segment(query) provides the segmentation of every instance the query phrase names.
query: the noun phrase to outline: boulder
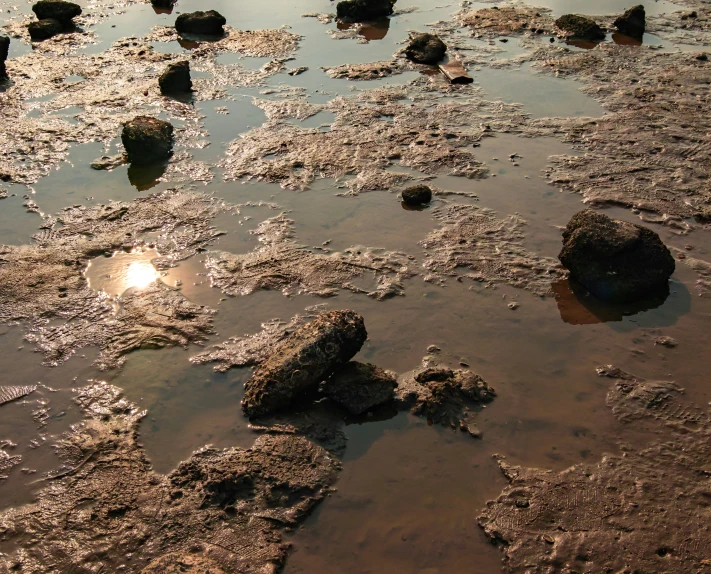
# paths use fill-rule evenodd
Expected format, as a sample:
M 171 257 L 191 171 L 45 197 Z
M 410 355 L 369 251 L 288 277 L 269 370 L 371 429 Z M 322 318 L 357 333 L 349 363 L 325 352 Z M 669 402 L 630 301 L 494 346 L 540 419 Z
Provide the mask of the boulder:
M 569 37 L 575 39 L 593 41 L 604 40 L 605 33 L 596 22 L 591 19 L 577 15 L 568 14 L 560 17 L 555 22 L 557 27 L 567 33 Z
M 159 85 L 162 94 L 186 93 L 192 91 L 192 84 L 190 74 L 189 61 L 180 61 L 169 65 L 159 78 Z
M 426 64 L 437 64 L 445 55 L 447 48 L 443 41 L 436 35 L 424 33 L 414 36 L 405 50 L 406 57 L 414 62 Z
M 226 24 L 226 18 L 213 9 L 209 11 L 199 11 L 188 13 L 180 14 L 176 20 L 175 27 L 178 32 L 202 35 L 211 35 L 215 36 L 224 34 L 223 26 Z
M 676 268 L 672 255 L 656 233 L 646 227 L 614 219 L 592 210 L 584 210 L 573 216 L 563 232 L 563 248 L 559 255 L 560 262 L 570 271 L 570 275 L 600 299 L 611 302 L 630 302 L 668 290 L 668 280 Z
M 257 417 L 285 408 L 296 398 L 304 392 L 318 387 L 320 383 L 329 377 L 351 359 L 361 348 L 367 337 L 363 318 L 355 312 L 348 310 L 326 312 L 320 315 L 313 321 L 301 327 L 281 342 L 270 356 L 257 369 L 254 374 L 245 385 L 246 389 L 242 404 L 243 413 L 249 417 Z
M 5 63 L 9 54 L 10 38 L 4 35 L 0 35 L 0 79 L 6 78 L 7 76 L 6 66 Z
M 402 201 L 407 205 L 415 206 L 430 203 L 432 196 L 432 191 L 427 185 L 417 185 L 404 189 L 402 192 Z
M 395 377 L 386 371 L 372 364 L 351 361 L 333 375 L 323 387 L 323 391 L 327 396 L 347 409 L 351 414 L 356 415 L 362 414 L 377 406 L 394 399 L 393 391 L 397 384 Z
M 151 3 L 153 7 L 161 9 L 167 9 L 165 10 L 171 9 L 173 8 L 175 1 L 176 0 L 151 0 Z
M 143 116 L 138 116 L 124 125 L 121 137 L 129 162 L 137 164 L 148 164 L 166 160 L 172 154 L 173 138 L 173 126 L 168 122 L 151 117 Z
M 28 26 L 28 31 L 30 36 L 33 41 L 40 41 L 45 40 L 63 32 L 63 26 L 59 21 L 52 19 L 44 19 L 31 22 Z
M 55 20 L 59 22 L 63 28 L 67 28 L 73 25 L 72 19 L 82 14 L 82 10 L 80 6 L 72 2 L 68 2 L 63 0 L 41 0 L 33 5 L 32 9 L 39 20 Z
M 385 18 L 393 14 L 393 7 L 396 0 L 343 0 L 337 4 L 337 18 L 343 22 L 366 22 Z
M 646 15 L 644 6 L 638 5 L 629 9 L 621 16 L 614 21 L 614 26 L 623 34 L 635 38 L 642 38 L 645 32 L 646 26 Z

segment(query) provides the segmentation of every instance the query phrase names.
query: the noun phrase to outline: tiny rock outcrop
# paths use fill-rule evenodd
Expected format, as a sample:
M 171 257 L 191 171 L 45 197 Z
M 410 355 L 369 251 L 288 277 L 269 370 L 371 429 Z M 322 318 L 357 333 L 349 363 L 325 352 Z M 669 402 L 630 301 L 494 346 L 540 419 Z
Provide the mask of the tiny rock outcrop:
M 336 372 L 324 386 L 323 391 L 330 398 L 341 405 L 354 415 L 362 414 L 375 407 L 394 399 L 393 391 L 397 384 L 395 377 L 386 371 L 372 364 L 351 361 L 342 369 Z
M 642 38 L 646 29 L 646 15 L 644 5 L 638 5 L 629 9 L 621 16 L 615 20 L 614 25 L 622 34 L 635 38 Z
M 415 206 L 429 203 L 432 198 L 432 191 L 428 186 L 422 185 L 418 185 L 416 186 L 408 187 L 402 191 L 402 200 L 406 205 Z
M 4 35 L 0 35 L 0 80 L 1 80 L 7 77 L 6 62 L 9 52 L 10 38 Z
M 39 20 L 55 20 L 60 23 L 63 28 L 70 28 L 73 24 L 72 19 L 82 14 L 82 8 L 77 4 L 61 0 L 41 0 L 33 5 L 32 9 Z
M 165 160 L 172 154 L 173 138 L 173 127 L 169 122 L 146 116 L 138 116 L 124 125 L 121 137 L 128 158 L 131 163 L 142 164 L 148 164 Z
M 192 83 L 190 75 L 190 67 L 188 61 L 180 61 L 169 65 L 159 78 L 159 86 L 162 94 L 177 94 L 190 92 L 192 89 Z
M 572 39 L 593 41 L 604 40 L 606 34 L 597 23 L 591 19 L 577 15 L 569 14 L 560 17 L 555 22 L 556 26 L 563 31 Z
M 613 302 L 627 302 L 653 295 L 668 288 L 668 281 L 675 269 L 675 262 L 670 252 L 655 232 L 642 226 L 614 219 L 592 210 L 585 210 L 573 216 L 563 232 L 563 248 L 559 256 L 560 261 L 570 272 L 571 276 L 602 300 Z
M 281 342 L 272 355 L 263 362 L 246 384 L 246 390 L 242 403 L 243 413 L 249 417 L 257 417 L 285 408 L 300 394 L 316 387 L 351 359 L 361 348 L 367 337 L 363 318 L 355 312 L 348 310 L 325 312 L 312 321 L 300 328 Z
M 419 34 L 413 37 L 405 50 L 406 57 L 414 62 L 426 64 L 436 64 L 441 61 L 447 51 L 447 47 L 441 39 L 436 35 L 424 33 L 426 34 Z
M 209 11 L 199 11 L 181 14 L 176 18 L 175 27 L 178 32 L 213 36 L 225 34 L 223 27 L 226 23 L 226 18 L 213 9 Z
M 362 22 L 375 20 L 385 18 L 393 14 L 394 0 L 343 0 L 337 4 L 337 18 L 344 22 Z

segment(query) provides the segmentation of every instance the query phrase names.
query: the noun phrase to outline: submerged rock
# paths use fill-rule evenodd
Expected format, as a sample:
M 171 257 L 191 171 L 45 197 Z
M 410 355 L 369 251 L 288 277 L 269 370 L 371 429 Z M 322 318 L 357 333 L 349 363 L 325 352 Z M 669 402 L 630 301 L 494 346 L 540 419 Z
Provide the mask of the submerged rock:
M 28 26 L 28 31 L 30 36 L 33 41 L 40 41 L 48 39 L 62 32 L 63 28 L 62 24 L 58 21 L 54 19 L 44 19 L 42 20 L 30 22 Z
M 226 23 L 226 18 L 213 9 L 209 11 L 199 11 L 188 13 L 180 14 L 176 20 L 175 27 L 178 32 L 206 35 L 221 35 L 225 33 L 223 27 Z
M 125 149 L 130 162 L 138 164 L 148 164 L 167 159 L 172 154 L 173 138 L 173 127 L 169 122 L 146 116 L 138 116 L 124 125 L 121 137 Z
M 395 377 L 386 371 L 372 364 L 351 361 L 333 375 L 324 386 L 323 390 L 325 394 L 348 410 L 352 415 L 360 415 L 375 407 L 394 399 L 393 391 L 397 384 Z
M 418 185 L 416 186 L 408 187 L 402 191 L 402 200 L 405 204 L 413 206 L 430 203 L 432 196 L 432 191 L 427 185 Z
M 584 210 L 573 216 L 563 233 L 563 248 L 559 256 L 560 261 L 570 272 L 571 276 L 601 299 L 614 302 L 626 302 L 652 295 L 668 288 L 668 281 L 675 268 L 675 262 L 670 252 L 655 232 L 642 226 L 614 219 L 592 210 Z
M 570 14 L 559 17 L 555 22 L 556 26 L 567 33 L 571 38 L 590 41 L 603 40 L 605 37 L 605 33 L 596 22 L 589 18 L 577 15 Z
M 169 65 L 159 78 L 160 93 L 167 94 L 186 93 L 192 91 L 192 83 L 190 75 L 189 61 L 182 61 Z
M 376 20 L 387 17 L 393 14 L 393 7 L 396 0 L 343 0 L 337 4 L 337 18 L 344 22 L 360 22 Z
M 252 377 L 246 384 L 246 390 L 242 403 L 242 409 L 247 417 L 254 417 L 270 413 L 288 406 L 299 394 L 316 387 L 355 355 L 361 348 L 367 337 L 363 318 L 352 310 L 328 312 L 321 314 L 318 318 L 302 327 L 280 343 L 273 354 L 261 364 Z
M 72 19 L 82 14 L 82 8 L 77 4 L 61 0 L 41 0 L 33 5 L 32 9 L 39 20 L 56 20 L 65 28 L 69 27 L 73 24 Z
M 411 40 L 405 51 L 406 57 L 415 62 L 426 64 L 437 64 L 444 56 L 448 48 L 441 39 L 436 35 L 424 33 L 414 36 Z
M 629 9 L 621 16 L 614 21 L 614 25 L 621 33 L 634 38 L 640 38 L 644 35 L 646 27 L 646 15 L 644 5 L 638 5 Z
M 0 80 L 7 77 L 6 65 L 5 64 L 9 52 L 10 38 L 4 35 L 0 35 Z

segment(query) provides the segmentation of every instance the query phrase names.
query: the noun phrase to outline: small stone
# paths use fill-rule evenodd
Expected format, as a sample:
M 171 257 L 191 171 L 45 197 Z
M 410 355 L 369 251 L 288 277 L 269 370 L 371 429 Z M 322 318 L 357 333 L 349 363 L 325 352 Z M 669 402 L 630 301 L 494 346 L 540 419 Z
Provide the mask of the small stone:
M 187 93 L 192 90 L 192 83 L 190 75 L 190 67 L 188 61 L 181 61 L 169 65 L 159 78 L 159 86 L 162 94 L 172 94 Z
M 224 34 L 223 26 L 226 24 L 226 18 L 216 11 L 211 9 L 210 11 L 199 11 L 188 13 L 180 14 L 176 20 L 175 27 L 178 32 L 205 35 L 211 35 L 215 36 Z
M 559 17 L 555 22 L 557 27 L 567 33 L 569 37 L 576 39 L 593 41 L 604 40 L 605 33 L 596 22 L 589 18 L 577 15 L 570 14 Z
M 333 375 L 323 388 L 323 393 L 347 409 L 352 415 L 360 415 L 375 407 L 393 399 L 393 391 L 397 385 L 395 377 L 386 371 L 372 364 L 351 361 Z
M 31 22 L 28 26 L 28 31 L 30 36 L 33 41 L 43 41 L 63 32 L 63 25 L 58 21 L 53 19 L 45 19 Z
M 512 302 L 507 305 L 509 309 L 514 310 L 518 309 L 520 305 L 516 302 Z
M 40 21 L 45 20 L 56 20 L 63 28 L 67 28 L 73 25 L 72 19 L 82 14 L 82 8 L 77 4 L 61 0 L 41 0 L 32 6 L 32 10 Z
M 7 77 L 6 65 L 5 63 L 9 54 L 10 38 L 4 35 L 0 35 L 0 80 Z
M 430 203 L 432 196 L 432 191 L 428 186 L 422 185 L 418 185 L 407 188 L 402 191 L 402 201 L 407 205 L 415 206 Z
M 657 345 L 663 346 L 667 348 L 674 348 L 678 346 L 678 342 L 674 338 L 666 336 L 662 336 L 654 338 L 654 344 Z
M 614 25 L 622 34 L 635 38 L 642 38 L 646 29 L 646 16 L 644 6 L 638 5 L 629 9 L 621 16 L 615 20 Z
M 172 153 L 173 141 L 173 126 L 168 122 L 156 118 L 145 116 L 138 116 L 124 125 L 121 137 L 129 162 L 137 164 L 149 164 L 168 159 Z
M 426 33 L 416 35 L 411 39 L 409 44 L 405 50 L 406 57 L 414 62 L 426 64 L 437 64 L 444 56 L 447 50 L 446 46 L 438 36 Z
M 337 18 L 343 22 L 366 22 L 386 18 L 394 13 L 393 6 L 396 0 L 343 0 L 336 5 Z

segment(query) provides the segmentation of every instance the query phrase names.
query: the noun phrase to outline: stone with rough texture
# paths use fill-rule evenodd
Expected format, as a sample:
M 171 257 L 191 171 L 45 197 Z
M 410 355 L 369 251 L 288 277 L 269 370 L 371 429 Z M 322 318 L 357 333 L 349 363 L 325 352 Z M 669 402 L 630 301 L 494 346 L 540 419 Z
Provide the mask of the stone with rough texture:
M 614 25 L 621 33 L 634 38 L 640 38 L 644 35 L 646 27 L 646 16 L 644 6 L 638 5 L 629 9 L 621 16 L 615 20 Z
M 45 19 L 31 22 L 28 26 L 28 31 L 30 36 L 33 41 L 40 41 L 48 39 L 62 32 L 63 28 L 59 21 L 52 19 Z
M 563 232 L 563 248 L 559 256 L 560 261 L 570 272 L 573 277 L 599 298 L 607 301 L 624 302 L 635 300 L 668 289 L 668 280 L 676 268 L 672 255 L 656 233 L 645 227 L 614 219 L 592 210 L 585 210 L 574 215 Z
M 337 16 L 341 21 L 348 22 L 360 22 L 374 20 L 384 18 L 393 14 L 394 0 L 343 0 L 337 4 Z
M 6 78 L 7 74 L 5 62 L 6 62 L 9 52 L 10 38 L 4 35 L 0 35 L 0 79 Z
M 172 154 L 173 138 L 173 127 L 169 122 L 146 116 L 138 116 L 124 125 L 121 138 L 130 162 L 138 164 L 149 164 L 167 159 Z
M 188 13 L 180 14 L 176 20 L 175 27 L 178 32 L 206 35 L 222 35 L 224 31 L 223 27 L 226 23 L 226 18 L 213 9 L 209 11 L 199 11 Z
M 190 67 L 188 61 L 180 61 L 169 65 L 159 78 L 159 86 L 162 94 L 168 94 L 185 93 L 192 91 L 192 83 L 190 75 Z
M 402 201 L 408 205 L 418 205 L 430 203 L 432 196 L 432 191 L 428 186 L 422 185 L 418 185 L 407 188 L 402 191 Z
M 351 361 L 333 375 L 324 386 L 323 390 L 325 394 L 348 410 L 351 414 L 356 415 L 362 414 L 375 407 L 393 399 L 393 391 L 397 384 L 395 377 L 386 371 L 372 364 Z
M 359 351 L 367 337 L 363 317 L 350 310 L 325 312 L 313 321 L 300 328 L 280 343 L 272 355 L 262 363 L 245 386 L 246 390 L 242 403 L 242 408 L 246 416 L 253 417 L 267 414 L 287 407 L 299 394 L 316 387 L 348 361 Z
M 418 34 L 412 38 L 405 51 L 406 57 L 414 62 L 426 64 L 436 64 L 441 61 L 447 51 L 447 47 L 438 36 L 431 34 Z
M 565 32 L 573 39 L 586 40 L 593 41 L 605 39 L 605 34 L 598 24 L 591 19 L 577 15 L 569 14 L 560 17 L 555 22 L 556 26 Z
M 77 4 L 61 0 L 41 0 L 33 5 L 32 9 L 39 20 L 45 20 L 50 19 L 58 21 L 65 28 L 72 25 L 72 19 L 82 14 L 82 8 Z

